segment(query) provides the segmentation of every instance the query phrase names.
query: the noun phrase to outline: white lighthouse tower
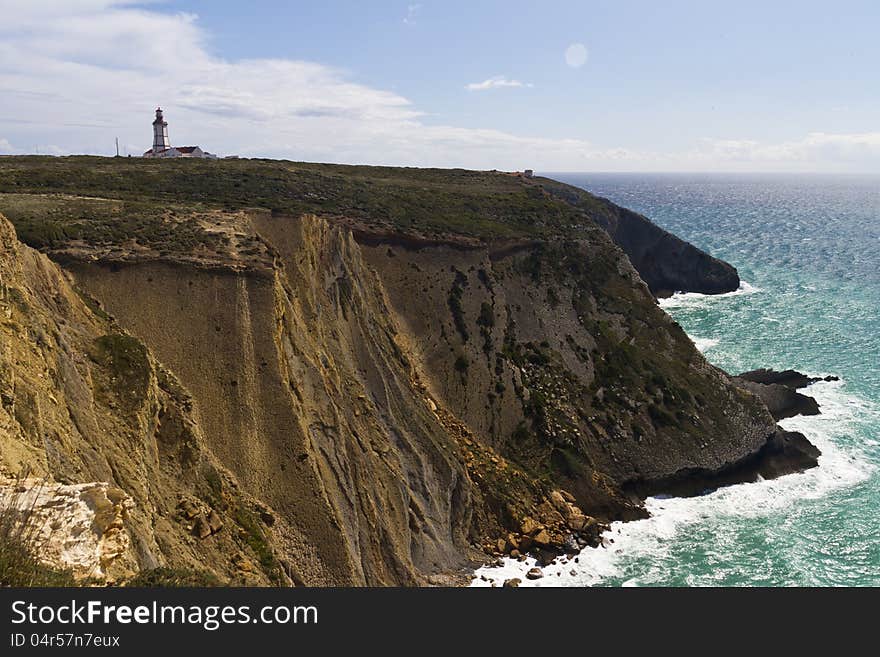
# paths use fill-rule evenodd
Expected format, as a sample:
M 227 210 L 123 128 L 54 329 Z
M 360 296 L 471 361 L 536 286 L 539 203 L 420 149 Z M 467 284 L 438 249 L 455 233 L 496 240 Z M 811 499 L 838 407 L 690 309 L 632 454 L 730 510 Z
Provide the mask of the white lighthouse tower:
M 157 107 L 153 124 L 153 147 L 142 155 L 146 158 L 190 158 L 217 159 L 216 155 L 204 151 L 198 146 L 185 146 L 171 147 L 168 135 L 168 122 L 164 120 L 162 108 Z
M 161 108 L 157 107 L 155 119 L 153 123 L 153 143 L 152 150 L 154 155 L 158 155 L 162 152 L 170 148 L 170 143 L 168 135 L 168 123 L 164 120 Z

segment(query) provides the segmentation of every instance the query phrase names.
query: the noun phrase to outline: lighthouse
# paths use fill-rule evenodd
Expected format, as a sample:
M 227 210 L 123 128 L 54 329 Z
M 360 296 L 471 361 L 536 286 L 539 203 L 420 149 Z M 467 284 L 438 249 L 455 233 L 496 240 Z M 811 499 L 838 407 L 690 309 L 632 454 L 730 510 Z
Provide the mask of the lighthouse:
M 194 158 L 217 159 L 216 155 L 204 151 L 198 146 L 185 146 L 171 147 L 168 135 L 168 122 L 164 120 L 162 108 L 157 107 L 153 124 L 153 143 L 152 148 L 144 153 L 142 157 L 151 158 Z
M 170 148 L 170 143 L 168 135 L 168 123 L 164 119 L 162 109 L 157 106 L 155 119 L 153 122 L 153 144 L 152 149 L 154 154 L 158 154 Z

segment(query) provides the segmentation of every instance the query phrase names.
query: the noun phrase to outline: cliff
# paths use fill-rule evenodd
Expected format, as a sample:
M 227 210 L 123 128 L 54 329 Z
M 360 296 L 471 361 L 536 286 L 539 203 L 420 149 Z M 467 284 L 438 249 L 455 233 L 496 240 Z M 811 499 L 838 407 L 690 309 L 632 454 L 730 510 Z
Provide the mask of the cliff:
M 234 478 L 213 456 L 192 416 L 192 398 L 141 342 L 125 331 L 45 256 L 19 243 L 9 222 L 0 214 L 0 498 L 5 517 L 17 514 L 33 525 L 41 556 L 57 567 L 71 571 L 77 577 L 121 582 L 143 569 L 166 567 L 204 570 L 226 581 L 252 585 L 286 581 L 265 539 L 260 513 L 269 513 L 264 504 L 242 493 Z
M 396 234 L 401 241 L 442 240 L 471 245 L 502 239 L 529 238 L 545 239 L 578 238 L 587 226 L 599 226 L 610 234 L 657 297 L 678 291 L 714 294 L 737 290 L 740 281 L 736 269 L 660 228 L 647 218 L 579 188 L 542 177 L 530 178 L 497 172 L 324 165 L 253 160 L 230 162 L 169 163 L 138 159 L 113 160 L 83 157 L 48 160 L 37 156 L 0 159 L 0 192 L 63 193 L 69 195 L 60 209 L 57 199 L 43 199 L 40 210 L 7 196 L 6 204 L 17 209 L 15 220 L 27 242 L 43 248 L 65 242 L 85 240 L 91 249 L 100 244 L 109 247 L 134 239 L 139 250 L 150 244 L 166 252 L 176 250 L 179 256 L 195 247 L 210 251 L 220 247 L 227 236 L 199 228 L 210 219 L 205 206 L 229 210 L 262 207 L 291 217 L 311 213 L 344 221 L 369 233 L 386 232 Z M 154 221 L 159 212 L 175 227 L 173 233 L 164 228 L 170 223 Z
M 769 472 L 767 457 L 773 455 L 775 475 L 811 464 L 785 455 L 798 447 L 779 432 L 765 404 L 705 360 L 680 328 L 657 306 L 649 286 L 602 220 L 608 203 L 594 197 L 569 202 L 547 183 L 499 173 L 375 168 L 269 162 L 134 162 L 85 158 L 16 158 L 0 161 L 0 205 L 26 239 L 65 269 L 13 239 L 9 224 L 3 255 L 30 304 L 41 298 L 40 311 L 15 314 L 7 340 L 20 355 L 7 359 L 0 381 L 31 380 L 30 413 L 8 413 L 0 461 L 7 475 L 26 465 L 59 484 L 103 482 L 132 499 L 121 512 L 132 547 L 129 570 L 202 565 L 225 583 L 244 577 L 301 584 L 415 584 L 451 582 L 481 555 L 536 550 L 550 553 L 595 542 L 604 521 L 643 516 L 639 495 L 686 482 L 721 483 Z M 61 408 L 50 424 L 69 441 L 58 446 L 43 439 L 52 395 Z M 39 318 L 38 327 L 52 339 L 40 344 L 24 326 Z M 52 366 L 67 347 L 75 365 Z M 715 268 L 711 263 L 695 270 L 709 280 Z
M 732 265 L 716 258 L 661 228 L 642 215 L 568 185 L 543 179 L 540 184 L 552 194 L 564 198 L 575 206 L 587 209 L 595 222 L 608 232 L 612 239 L 625 253 L 656 297 L 667 297 L 676 292 L 694 292 L 706 294 L 721 294 L 739 289 L 740 281 L 737 271 Z

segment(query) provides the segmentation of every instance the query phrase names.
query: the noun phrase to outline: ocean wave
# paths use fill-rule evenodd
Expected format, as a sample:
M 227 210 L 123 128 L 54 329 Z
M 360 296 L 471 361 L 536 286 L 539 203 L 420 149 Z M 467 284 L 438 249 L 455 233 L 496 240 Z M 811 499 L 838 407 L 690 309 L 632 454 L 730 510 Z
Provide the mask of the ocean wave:
M 841 440 L 869 422 L 876 422 L 880 414 L 876 406 L 846 393 L 844 381 L 822 382 L 811 385 L 807 392 L 819 402 L 822 413 L 816 416 L 799 416 L 779 422 L 787 430 L 800 431 L 822 451 L 819 466 L 802 473 L 721 488 L 707 495 L 687 498 L 648 498 L 644 503 L 651 517 L 631 522 L 615 522 L 603 536 L 603 546 L 583 549 L 577 556 L 578 562 L 564 557 L 543 569 L 544 577 L 536 580 L 526 580 L 525 573 L 537 564 L 531 557 L 522 562 L 506 558 L 500 567 L 489 566 L 478 570 L 471 586 L 500 586 L 506 579 L 519 578 L 522 586 L 592 586 L 610 582 L 625 585 L 663 584 L 668 578 L 667 565 L 676 559 L 670 552 L 675 536 L 696 526 L 722 522 L 729 524 L 731 519 L 780 516 L 808 500 L 820 499 L 835 490 L 853 486 L 867 479 L 875 469 L 856 446 L 842 447 Z M 737 568 L 737 553 L 725 554 L 721 551 L 714 556 L 732 568 Z M 712 584 L 704 579 L 694 578 L 688 584 Z
M 658 300 L 660 307 L 665 309 L 686 307 L 703 304 L 708 301 L 723 300 L 762 292 L 762 289 L 754 286 L 745 281 L 741 281 L 738 289 L 727 293 L 713 295 L 691 292 L 677 292 L 670 297 Z
M 710 338 L 704 338 L 692 337 L 691 339 L 698 350 L 703 353 L 709 349 L 713 347 L 718 345 L 719 341 L 718 339 Z

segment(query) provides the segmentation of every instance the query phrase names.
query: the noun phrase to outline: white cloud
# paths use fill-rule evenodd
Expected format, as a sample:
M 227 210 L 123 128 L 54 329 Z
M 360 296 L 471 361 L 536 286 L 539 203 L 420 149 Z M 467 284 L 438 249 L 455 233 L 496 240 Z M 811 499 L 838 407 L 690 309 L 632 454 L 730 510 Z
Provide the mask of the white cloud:
M 477 83 L 469 83 L 465 88 L 472 91 L 489 90 L 499 88 L 515 88 L 532 87 L 532 83 L 524 83 L 515 79 L 508 79 L 503 76 L 496 76 Z
M 818 132 L 786 142 L 766 143 L 753 140 L 708 139 L 674 154 L 599 147 L 583 139 L 557 139 L 513 134 L 497 130 L 437 125 L 402 95 L 355 82 L 349 73 L 314 62 L 286 59 L 226 60 L 210 53 L 209 38 L 193 15 L 160 11 L 161 7 L 116 0 L 0 0 L 0 144 L 0 153 L 32 152 L 113 154 L 116 136 L 126 152 L 138 155 L 150 146 L 153 111 L 158 104 L 165 108 L 172 144 L 198 144 L 212 152 L 308 160 L 422 166 L 554 170 L 754 170 L 759 169 L 800 170 L 831 168 L 880 169 L 880 133 L 836 134 Z M 469 85 L 474 91 L 528 85 L 500 76 Z
M 743 139 L 705 139 L 702 149 L 697 152 L 698 159 L 723 162 L 734 168 L 744 165 L 752 169 L 773 169 L 806 170 L 819 168 L 828 169 L 851 169 L 876 170 L 880 165 L 880 132 L 854 133 L 836 133 L 812 132 L 801 138 L 772 143 Z
M 0 155 L 11 155 L 18 154 L 19 150 L 14 147 L 8 140 L 4 138 L 0 138 Z
M 148 11 L 110 0 L 84 0 L 65 4 L 63 12 L 53 12 L 50 3 L 0 2 L 0 10 L 7 10 L 9 19 L 0 26 L 0 93 L 5 98 L 0 114 L 0 129 L 13 148 L 31 150 L 34 143 L 57 143 L 67 152 L 112 153 L 116 136 L 127 152 L 138 155 L 150 146 L 152 113 L 157 104 L 164 108 L 172 144 L 198 144 L 213 152 L 327 161 L 492 168 L 546 167 L 565 154 L 575 162 L 584 162 L 595 151 L 588 142 L 521 137 L 498 131 L 425 124 L 422 113 L 401 95 L 353 82 L 347 73 L 318 63 L 286 59 L 229 61 L 211 55 L 205 46 L 207 38 L 192 15 Z M 498 86 L 526 85 L 518 81 L 501 78 L 489 82 Z
M 45 134 L 62 136 L 70 151 L 105 152 L 117 134 L 124 143 L 137 142 L 137 134 L 143 134 L 144 151 L 149 144 L 150 117 L 157 103 L 166 108 L 173 142 L 199 142 L 208 149 L 230 152 L 254 152 L 254 144 L 281 141 L 290 136 L 291 157 L 304 149 L 316 152 L 323 142 L 328 157 L 340 135 L 374 135 L 421 116 L 403 96 L 351 82 L 343 71 L 311 62 L 279 59 L 227 61 L 210 55 L 204 46 L 206 39 L 193 16 L 146 11 L 96 1 L 64 6 L 65 12 L 57 16 L 39 5 L 29 14 L 30 5 L 16 2 L 9 20 L 0 25 L 0 93 L 5 98 L 0 114 L 0 126 L 13 138 L 6 126 L 14 127 L 24 145 Z
M 16 147 L 7 138 L 0 138 L 0 155 L 14 155 L 33 154 L 58 156 L 63 155 L 68 155 L 69 151 L 59 146 L 52 144 L 33 144 L 30 148 L 26 149 Z
M 415 24 L 418 16 L 421 10 L 422 5 L 417 3 L 415 4 L 409 4 L 407 7 L 407 13 L 403 20 L 404 24 Z
M 581 43 L 573 43 L 567 47 L 564 55 L 566 63 L 569 67 L 576 68 L 580 68 L 587 62 L 588 56 L 587 48 Z

